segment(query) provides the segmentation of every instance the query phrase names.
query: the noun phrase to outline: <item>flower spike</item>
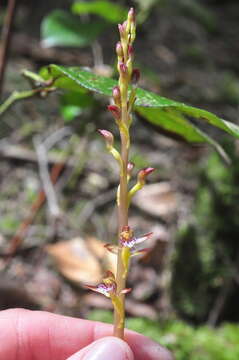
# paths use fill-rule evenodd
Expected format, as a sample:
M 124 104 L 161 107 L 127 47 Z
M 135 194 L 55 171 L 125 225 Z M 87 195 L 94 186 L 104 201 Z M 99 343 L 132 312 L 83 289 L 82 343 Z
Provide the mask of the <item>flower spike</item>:
M 117 262 L 117 274 L 116 279 L 113 274 L 108 272 L 106 276 L 99 285 L 92 287 L 92 290 L 103 293 L 105 296 L 110 297 L 115 310 L 115 318 L 114 335 L 123 339 L 124 335 L 124 321 L 125 317 L 124 300 L 124 295 L 128 293 L 131 289 L 125 288 L 127 274 L 131 256 L 145 253 L 146 249 L 138 249 L 137 245 L 148 239 L 151 233 L 146 234 L 138 238 L 135 237 L 132 230 L 128 225 L 128 207 L 130 200 L 134 193 L 144 185 L 147 175 L 152 172 L 152 168 L 143 169 L 139 172 L 136 185 L 129 192 L 128 185 L 134 168 L 134 164 L 129 162 L 130 132 L 130 127 L 133 119 L 132 112 L 136 99 L 137 86 L 140 76 L 139 70 L 134 68 L 133 64 L 134 56 L 133 44 L 136 34 L 136 24 L 135 11 L 132 7 L 128 13 L 127 20 L 118 25 L 120 36 L 120 40 L 116 45 L 117 63 L 117 67 L 119 75 L 118 85 L 112 89 L 113 104 L 108 106 L 108 110 L 112 113 L 119 130 L 121 142 L 121 147 L 120 151 L 114 148 L 113 139 L 109 132 L 103 130 L 99 131 L 106 141 L 108 149 L 118 161 L 120 165 L 120 182 L 117 193 L 117 198 L 119 225 L 118 229 L 119 235 L 118 245 L 106 244 L 105 248 L 112 253 L 118 255 Z

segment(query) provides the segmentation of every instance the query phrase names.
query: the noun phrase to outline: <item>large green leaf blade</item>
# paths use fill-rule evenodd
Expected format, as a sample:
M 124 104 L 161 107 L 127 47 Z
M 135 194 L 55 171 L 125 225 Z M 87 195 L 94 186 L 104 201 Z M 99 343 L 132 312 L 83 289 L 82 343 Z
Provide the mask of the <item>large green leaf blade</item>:
M 81 1 L 75 2 L 72 6 L 72 12 L 79 15 L 84 14 L 94 14 L 102 17 L 106 20 L 112 23 L 118 23 L 123 21 L 127 16 L 127 10 L 123 7 L 118 4 L 113 3 L 109 1 L 104 0 L 106 1 L 96 0 L 98 1 L 85 2 L 87 1 Z
M 188 116 L 203 120 L 212 125 L 222 130 L 239 139 L 239 127 L 231 122 L 226 121 L 207 111 L 200 109 L 175 101 L 162 97 L 156 94 L 139 88 L 137 91 L 137 97 L 135 105 L 135 110 L 142 116 L 151 122 L 165 130 L 179 135 L 189 142 L 205 143 L 209 143 L 216 147 L 222 155 L 223 151 L 217 143 L 206 134 L 199 129 L 189 121 Z M 117 84 L 117 81 L 110 78 L 106 78 L 78 68 L 68 68 L 56 65 L 50 65 L 47 72 L 45 67 L 41 73 L 44 78 L 58 78 L 56 81 L 56 86 L 68 88 L 72 86 L 76 90 L 77 87 L 79 91 L 86 89 L 90 91 L 97 92 L 104 95 L 111 96 L 113 87 Z
M 224 159 L 229 163 L 230 161 L 226 153 L 219 143 L 218 143 L 200 129 L 186 119 L 182 114 L 171 107 L 167 107 L 155 108 L 137 106 L 136 109 L 137 113 L 138 113 L 150 122 L 168 133 L 174 134 L 184 139 L 189 142 L 198 143 L 207 143 L 213 146 Z
M 112 92 L 112 88 L 117 84 L 117 81 L 112 79 L 97 75 L 89 71 L 74 67 L 66 67 L 58 65 L 50 65 L 50 66 L 43 68 L 40 73 L 43 78 L 46 79 L 54 78 L 56 80 L 54 84 L 60 88 L 65 88 L 69 89 L 73 85 L 75 90 L 81 91 L 85 89 L 102 94 L 107 96 L 111 96 Z
M 86 46 L 92 43 L 99 35 L 102 32 L 106 25 L 102 22 L 81 23 L 79 19 L 71 14 L 66 12 L 62 10 L 55 10 L 45 17 L 42 23 L 41 28 L 41 35 L 43 44 L 45 47 L 60 46 L 77 47 L 81 47 Z

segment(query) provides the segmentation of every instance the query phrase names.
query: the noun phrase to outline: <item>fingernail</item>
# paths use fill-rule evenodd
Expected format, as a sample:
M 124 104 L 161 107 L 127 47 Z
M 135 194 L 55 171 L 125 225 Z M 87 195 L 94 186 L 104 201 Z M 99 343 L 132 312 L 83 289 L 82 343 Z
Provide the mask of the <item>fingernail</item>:
M 133 354 L 130 348 L 127 343 L 115 337 L 108 337 L 99 339 L 68 359 L 69 360 L 106 360 L 110 359 L 119 360 L 134 360 Z

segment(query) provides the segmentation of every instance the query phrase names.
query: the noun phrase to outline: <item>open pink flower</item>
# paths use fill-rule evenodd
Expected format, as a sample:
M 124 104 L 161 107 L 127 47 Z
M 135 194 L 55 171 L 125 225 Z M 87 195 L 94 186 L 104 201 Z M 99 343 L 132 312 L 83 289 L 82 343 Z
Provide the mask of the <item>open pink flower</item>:
M 95 286 L 87 285 L 85 285 L 85 287 L 93 291 L 100 293 L 109 298 L 116 295 L 117 293 L 117 286 L 114 274 L 110 271 L 107 271 L 106 275 L 103 279 L 102 282 Z M 121 290 L 121 293 L 125 294 L 131 291 L 132 290 L 128 288 Z
M 107 271 L 106 275 L 103 279 L 101 283 L 95 286 L 88 285 L 84 285 L 89 289 L 102 294 L 106 296 L 106 297 L 110 297 L 112 293 L 113 294 L 116 294 L 117 286 L 114 275 L 111 271 Z
M 125 226 L 122 231 L 120 235 L 120 243 L 123 248 L 128 248 L 130 251 L 130 255 L 133 256 L 145 253 L 149 250 L 149 248 L 139 249 L 138 250 L 137 245 L 143 242 L 149 238 L 153 233 L 152 232 L 142 235 L 144 236 L 138 237 L 134 237 L 132 229 L 128 226 Z M 119 247 L 111 244 L 106 244 L 105 247 L 111 252 L 115 254 L 117 254 L 118 248 Z

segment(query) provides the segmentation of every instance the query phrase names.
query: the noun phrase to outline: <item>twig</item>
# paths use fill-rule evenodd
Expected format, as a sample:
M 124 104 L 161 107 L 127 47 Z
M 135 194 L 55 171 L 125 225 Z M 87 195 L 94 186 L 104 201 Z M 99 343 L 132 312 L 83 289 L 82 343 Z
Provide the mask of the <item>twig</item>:
M 88 220 L 92 215 L 97 207 L 102 206 L 109 202 L 110 202 L 115 199 L 115 189 L 111 190 L 108 191 L 98 196 L 91 201 L 88 201 L 86 206 L 83 209 L 80 214 L 80 216 L 78 219 L 78 224 L 80 228 L 84 223 L 86 223 Z
M 20 225 L 12 239 L 11 239 L 9 248 L 3 256 L 5 259 L 5 266 L 8 265 L 12 258 L 15 254 L 22 243 L 29 227 L 33 222 L 38 212 L 44 203 L 46 199 L 46 194 L 44 188 L 38 193 L 37 199 L 33 203 L 30 209 L 29 215 L 26 218 Z M 69 128 L 66 127 L 56 131 L 45 140 L 50 140 L 47 145 L 49 146 L 52 145 L 52 146 L 63 137 L 69 135 L 70 131 Z M 53 165 L 50 175 L 50 182 L 52 185 L 56 183 L 58 178 L 62 171 L 65 166 L 66 162 L 64 161 L 58 162 Z M 48 165 L 48 158 L 47 163 Z
M 35 152 L 28 148 L 20 145 L 16 145 L 5 142 L 7 141 L 3 141 L 1 142 L 0 143 L 0 158 L 8 159 L 10 160 L 17 161 L 32 163 L 37 163 L 37 157 Z M 48 165 L 54 165 L 54 164 L 62 161 L 62 155 L 58 154 L 49 154 L 48 159 Z M 75 160 L 72 158 L 67 161 L 67 166 L 69 167 L 73 167 L 74 165 Z
M 35 146 L 39 166 L 40 176 L 46 196 L 49 209 L 51 216 L 55 219 L 60 219 L 61 212 L 58 203 L 57 198 L 53 184 L 52 184 L 48 169 L 48 157 L 47 152 L 58 142 L 63 138 L 72 134 L 72 130 L 68 127 L 64 127 L 59 129 L 49 136 L 43 141 L 39 137 L 35 137 L 33 141 Z
M 59 129 L 54 132 L 44 140 L 44 145 L 47 150 L 50 150 L 54 145 L 65 137 L 72 135 L 72 129 L 69 127 L 65 126 L 65 127 Z
M 13 24 L 17 2 L 17 0 L 8 0 L 7 14 L 6 15 L 4 21 L 2 32 L 2 44 L 0 58 L 0 97 L 1 95 L 3 86 L 5 71 L 6 66 L 7 62 L 8 52 L 10 46 L 11 32 Z
M 52 217 L 56 219 L 60 217 L 61 212 L 58 203 L 54 188 L 49 175 L 48 168 L 47 152 L 46 148 L 43 143 L 39 138 L 35 138 L 34 143 L 38 160 L 40 176 L 46 196 L 50 214 Z
M 39 88 L 31 89 L 33 90 L 19 91 L 15 91 L 1 104 L 0 105 L 0 116 L 11 106 L 17 101 L 20 100 L 35 96 L 36 95 L 46 94 L 56 90 L 55 88 L 51 86 L 53 84 L 47 84 L 46 82 L 46 85 Z
M 10 245 L 9 248 L 6 253 L 5 257 L 6 257 L 8 261 L 13 257 L 18 249 L 21 245 L 28 228 L 33 222 L 38 212 L 44 203 L 46 199 L 46 196 L 44 191 L 42 188 L 38 194 L 37 198 L 33 203 L 30 209 L 29 214 L 26 218 L 20 225 L 15 234 L 10 241 Z M 65 165 L 64 161 L 61 163 L 56 163 L 53 167 L 51 171 L 51 181 L 54 185 L 55 184 L 57 180 Z
M 14 103 L 19 100 L 31 97 L 37 94 L 41 90 L 37 89 L 33 89 L 35 90 L 21 91 L 23 92 L 15 91 L 0 105 L 0 116 Z

